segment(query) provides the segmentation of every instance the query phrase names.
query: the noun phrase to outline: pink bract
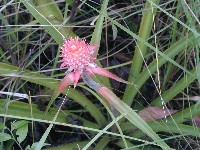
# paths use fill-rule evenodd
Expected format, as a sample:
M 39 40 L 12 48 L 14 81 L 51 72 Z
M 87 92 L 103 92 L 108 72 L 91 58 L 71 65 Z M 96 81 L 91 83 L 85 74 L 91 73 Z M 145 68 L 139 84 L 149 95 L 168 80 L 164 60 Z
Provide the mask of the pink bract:
M 108 71 L 102 68 L 98 67 L 96 63 L 95 62 L 95 58 L 91 55 L 94 54 L 96 46 L 88 44 L 83 40 L 79 41 L 79 39 L 77 36 L 75 39 L 71 38 L 69 40 L 65 40 L 63 46 L 61 50 L 61 56 L 59 57 L 63 58 L 59 61 L 62 63 L 60 67 L 61 68 L 68 68 L 67 73 L 68 73 L 62 80 L 59 84 L 57 90 L 58 92 L 62 92 L 63 89 L 67 87 L 70 83 L 74 83 L 74 88 L 75 88 L 78 82 L 78 81 L 81 77 L 81 75 L 84 71 L 89 73 L 91 75 L 97 74 L 111 78 L 117 80 L 117 81 L 126 83 L 126 81 L 125 81 Z

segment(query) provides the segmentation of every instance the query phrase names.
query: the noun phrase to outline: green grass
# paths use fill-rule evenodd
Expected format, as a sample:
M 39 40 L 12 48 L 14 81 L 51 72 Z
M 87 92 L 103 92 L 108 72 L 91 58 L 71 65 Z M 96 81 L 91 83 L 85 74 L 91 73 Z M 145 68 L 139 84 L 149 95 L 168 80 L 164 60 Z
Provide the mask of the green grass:
M 14 0 L 10 1 L 0 1 L 0 77 L 0 114 L 1 118 L 0 123 L 0 149 L 51 149 L 55 150 L 80 148 L 81 149 L 158 149 L 197 149 L 199 145 L 199 127 L 194 124 L 200 114 L 199 103 L 200 66 L 199 61 L 200 34 L 199 24 L 199 6 L 198 1 L 161 1 L 157 0 L 139 1 L 128 1 L 122 2 L 114 0 L 94 1 L 81 1 L 76 4 L 71 1 L 37 0 L 21 1 Z M 125 84 L 97 75 L 93 78 L 94 82 L 108 87 L 106 95 L 102 95 L 98 90 L 96 91 L 87 86 L 86 82 L 80 81 L 76 89 L 68 87 L 61 93 L 54 94 L 58 84 L 65 75 L 65 70 L 60 68 L 59 57 L 64 38 L 77 37 L 85 38 L 88 44 L 96 45 L 94 57 L 97 57 L 96 61 L 98 65 L 111 71 L 128 82 Z M 176 114 L 170 114 L 166 119 L 165 115 L 172 110 L 177 110 Z M 153 121 L 145 122 L 144 117 L 149 117 Z M 151 107 L 155 112 L 146 111 Z

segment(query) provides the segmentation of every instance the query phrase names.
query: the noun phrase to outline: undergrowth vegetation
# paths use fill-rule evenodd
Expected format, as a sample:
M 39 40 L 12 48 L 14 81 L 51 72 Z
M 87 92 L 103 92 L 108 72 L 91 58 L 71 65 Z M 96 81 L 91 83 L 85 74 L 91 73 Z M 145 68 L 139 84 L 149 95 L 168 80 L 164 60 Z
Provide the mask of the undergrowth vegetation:
M 156 0 L 139 1 L 129 0 L 125 1 L 113 0 L 98 0 L 94 1 L 76 0 L 3 0 L 0 4 L 0 105 L 0 149 L 10 150 L 15 149 L 46 149 L 53 150 L 92 149 L 96 150 L 113 149 L 196 149 L 200 148 L 200 109 L 199 105 L 200 71 L 199 56 L 200 40 L 199 25 L 200 4 L 198 0 L 189 1 L 183 0 L 160 1 Z M 84 72 L 75 89 L 73 83 L 62 91 L 56 93 L 58 85 L 64 83 L 62 79 L 67 75 L 67 68 L 60 68 L 61 50 L 65 39 L 75 39 L 76 37 L 95 47 L 94 55 L 96 64 L 118 77 L 112 79 L 96 74 L 89 76 Z M 118 81 L 112 80 L 120 77 Z

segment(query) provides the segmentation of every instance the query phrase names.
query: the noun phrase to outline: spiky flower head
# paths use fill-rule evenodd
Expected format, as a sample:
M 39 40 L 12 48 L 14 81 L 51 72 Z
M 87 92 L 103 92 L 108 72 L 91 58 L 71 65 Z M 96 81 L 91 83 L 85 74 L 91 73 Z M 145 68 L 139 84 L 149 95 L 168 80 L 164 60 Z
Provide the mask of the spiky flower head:
M 81 40 L 80 42 L 78 37 L 74 38 L 76 39 L 70 38 L 69 40 L 65 40 L 63 46 L 61 50 L 61 54 L 62 60 L 59 62 L 63 62 L 62 63 L 60 67 L 61 68 L 68 67 L 68 71 L 70 71 L 74 70 L 75 73 L 75 71 L 79 71 L 82 72 L 89 64 L 94 62 L 94 58 L 91 56 L 94 52 L 95 46 L 90 45 L 85 42 L 85 40 Z
M 69 85 L 70 83 L 74 83 L 74 88 L 75 88 L 78 82 L 78 81 L 81 77 L 83 72 L 86 72 L 90 74 L 91 75 L 97 74 L 111 78 L 117 80 L 117 81 L 126 83 L 126 81 L 125 81 L 108 71 L 102 68 L 98 67 L 99 66 L 95 63 L 95 59 L 92 55 L 95 51 L 96 46 L 91 45 L 86 43 L 85 40 L 81 40 L 80 42 L 78 37 L 74 38 L 76 39 L 70 38 L 69 40 L 65 40 L 63 46 L 61 50 L 61 56 L 62 58 L 60 62 L 62 62 L 60 68 L 63 68 L 68 67 L 67 74 L 62 80 L 59 84 L 57 88 L 57 92 L 60 93 L 61 93 L 63 89 Z

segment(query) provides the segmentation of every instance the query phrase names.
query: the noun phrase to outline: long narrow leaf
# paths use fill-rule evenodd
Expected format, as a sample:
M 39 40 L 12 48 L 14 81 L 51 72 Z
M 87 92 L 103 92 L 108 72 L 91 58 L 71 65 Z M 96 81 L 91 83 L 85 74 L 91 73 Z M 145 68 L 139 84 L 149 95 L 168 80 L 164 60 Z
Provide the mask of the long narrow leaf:
M 55 80 L 47 77 L 43 75 L 38 73 L 34 73 L 30 71 L 26 70 L 22 72 L 19 70 L 21 69 L 14 66 L 8 65 L 0 62 L 0 75 L 2 76 L 6 76 L 10 77 L 19 78 L 23 80 L 29 81 L 37 84 L 42 85 L 55 90 L 58 84 L 58 81 Z M 70 88 L 69 90 L 68 97 L 72 98 L 73 99 L 81 105 L 87 110 L 88 110 L 98 123 L 101 125 L 105 124 L 106 120 L 105 118 L 97 107 L 82 94 L 73 89 Z M 63 93 L 66 94 L 68 90 L 64 90 Z M 93 113 L 94 112 L 96 113 Z

